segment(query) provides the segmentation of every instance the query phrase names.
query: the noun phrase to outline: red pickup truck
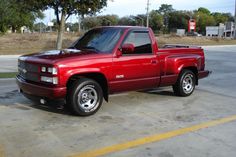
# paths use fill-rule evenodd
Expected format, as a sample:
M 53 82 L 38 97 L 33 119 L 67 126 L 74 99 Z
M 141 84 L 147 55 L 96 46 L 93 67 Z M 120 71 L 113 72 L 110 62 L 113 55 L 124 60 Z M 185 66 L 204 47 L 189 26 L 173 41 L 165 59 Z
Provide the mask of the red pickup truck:
M 150 28 L 127 26 L 113 26 L 111 27 L 101 27 L 92 29 L 85 34 L 67 49 L 61 50 L 55 50 L 34 54 L 21 56 L 18 60 L 18 67 L 19 73 L 16 78 L 20 91 L 28 98 L 35 99 L 44 104 L 48 101 L 61 99 L 66 100 L 65 107 L 69 108 L 74 114 L 82 116 L 86 116 L 94 114 L 100 107 L 103 101 L 103 97 L 107 102 L 109 94 L 129 91 L 133 91 L 158 87 L 165 86 L 172 86 L 175 94 L 179 96 L 188 96 L 192 94 L 199 79 L 209 76 L 209 71 L 205 70 L 205 61 L 203 49 L 199 47 L 195 47 L 180 45 L 166 45 L 162 48 L 159 48 L 152 30 Z

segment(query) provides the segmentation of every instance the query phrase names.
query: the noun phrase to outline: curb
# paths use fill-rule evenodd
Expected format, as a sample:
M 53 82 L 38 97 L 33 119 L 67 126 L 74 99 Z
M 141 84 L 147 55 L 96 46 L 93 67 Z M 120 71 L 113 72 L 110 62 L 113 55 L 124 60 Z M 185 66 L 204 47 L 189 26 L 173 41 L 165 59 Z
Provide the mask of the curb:
M 15 78 L 0 78 L 0 81 L 6 81 L 11 80 L 15 80 Z
M 17 58 L 22 55 L 0 55 L 0 58 L 10 58 L 11 59 L 13 58 Z
M 202 46 L 200 47 L 206 48 L 219 47 L 236 47 L 236 45 L 209 45 L 207 46 Z

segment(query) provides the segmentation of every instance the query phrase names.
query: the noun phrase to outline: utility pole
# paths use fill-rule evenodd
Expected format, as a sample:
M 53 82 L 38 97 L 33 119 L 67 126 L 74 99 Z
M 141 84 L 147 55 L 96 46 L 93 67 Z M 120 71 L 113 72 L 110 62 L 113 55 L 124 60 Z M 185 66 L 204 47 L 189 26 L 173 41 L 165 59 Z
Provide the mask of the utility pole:
M 78 31 L 80 34 L 81 30 L 81 18 L 79 14 L 78 16 Z
M 235 11 L 234 24 L 234 39 L 236 39 L 236 0 L 235 1 Z
M 147 9 L 146 7 L 147 11 L 147 18 L 146 27 L 149 27 L 149 4 L 150 6 L 149 0 L 147 0 Z
M 40 23 L 40 33 L 42 33 L 42 25 L 41 27 L 42 23 L 42 20 Z

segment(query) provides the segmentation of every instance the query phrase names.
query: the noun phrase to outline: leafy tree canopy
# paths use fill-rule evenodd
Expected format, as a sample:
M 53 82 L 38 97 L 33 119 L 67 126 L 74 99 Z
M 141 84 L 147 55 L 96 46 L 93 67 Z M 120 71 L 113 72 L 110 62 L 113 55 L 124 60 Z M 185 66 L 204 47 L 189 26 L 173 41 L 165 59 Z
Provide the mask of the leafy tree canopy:
M 82 16 L 82 17 L 85 15 L 90 15 L 95 14 L 95 13 L 100 11 L 101 9 L 107 5 L 107 0 L 39 0 L 41 1 L 35 0 L 19 0 L 30 5 L 34 9 L 39 10 L 37 9 L 45 10 L 49 8 L 55 9 L 54 10 L 55 14 L 57 18 L 57 22 L 59 25 L 61 21 L 60 16 L 60 14 L 64 14 L 65 15 L 65 19 L 68 19 L 71 15 L 76 14 L 78 14 Z
M 32 10 L 29 5 L 21 2 L 22 1 L 14 0 L 0 0 L 0 30 L 1 32 L 5 32 L 10 28 L 12 28 L 12 31 L 15 32 L 15 30 L 19 30 L 22 26 L 26 26 L 32 28 L 33 26 L 34 21 L 38 18 L 43 18 L 44 16 L 44 14 L 39 10 Z
M 78 14 L 84 17 L 84 15 L 90 15 L 100 11 L 101 9 L 107 5 L 107 0 L 18 0 L 24 3 L 26 3 L 33 7 L 32 8 L 32 9 L 37 10 L 42 9 L 40 10 L 45 10 L 49 8 L 55 9 L 54 10 L 56 16 L 57 24 L 59 25 L 57 41 L 56 47 L 57 49 L 61 49 L 62 47 L 63 33 L 65 29 L 65 22 L 70 16 L 74 14 Z
M 173 5 L 164 4 L 163 3 L 157 11 L 162 15 L 166 15 L 174 11 L 173 7 L 171 6 Z
M 158 13 L 158 12 L 153 10 L 153 11 L 150 12 L 150 26 L 155 32 L 159 32 L 163 26 L 163 19 L 162 15 Z
M 197 10 L 200 14 L 201 13 L 205 14 L 210 15 L 211 12 L 206 8 L 202 7 L 201 7 Z

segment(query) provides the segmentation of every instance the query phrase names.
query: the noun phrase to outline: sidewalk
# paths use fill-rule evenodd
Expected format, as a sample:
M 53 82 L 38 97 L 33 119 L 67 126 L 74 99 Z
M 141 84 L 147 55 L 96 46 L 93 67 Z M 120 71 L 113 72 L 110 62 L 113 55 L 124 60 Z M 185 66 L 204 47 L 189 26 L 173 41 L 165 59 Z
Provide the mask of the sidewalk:
M 0 69 L 0 73 L 11 72 L 17 72 L 17 60 L 19 56 L 20 55 L 0 55 L 0 64 L 1 68 Z

